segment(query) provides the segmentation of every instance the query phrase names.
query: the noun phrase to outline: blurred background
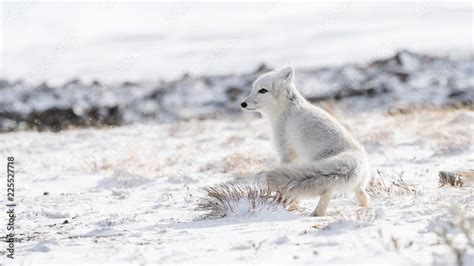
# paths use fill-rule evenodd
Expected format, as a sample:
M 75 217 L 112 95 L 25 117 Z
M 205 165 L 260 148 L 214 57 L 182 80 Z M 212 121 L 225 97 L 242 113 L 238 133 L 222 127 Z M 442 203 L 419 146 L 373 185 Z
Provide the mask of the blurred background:
M 354 1 L 303 3 L 284 3 L 275 1 L 203 3 L 180 1 L 165 2 L 65 1 L 61 2 L 45 1 L 30 2 L 6 1 L 1 4 L 2 26 L 1 69 L 0 130 L 5 131 L 20 129 L 47 129 L 60 130 L 70 126 L 115 125 L 150 119 L 166 121 L 238 110 L 238 103 L 249 91 L 251 82 L 257 75 L 276 67 L 289 64 L 296 67 L 300 76 L 297 80 L 304 95 L 314 100 L 390 92 L 397 98 L 413 98 L 443 103 L 445 96 L 467 92 L 462 98 L 470 100 L 472 84 L 472 2 L 381 2 L 373 3 Z M 393 63 L 366 68 L 373 62 L 393 57 Z M 405 83 L 399 86 L 382 75 L 387 73 Z M 410 75 L 425 71 L 421 78 L 409 79 Z M 436 62 L 423 56 L 442 58 Z M 374 105 L 387 105 L 385 96 L 383 102 Z M 330 72 L 319 71 L 325 68 Z
M 54 85 L 75 77 L 89 81 L 96 79 L 108 81 L 174 79 L 186 73 L 203 74 L 228 74 L 244 72 L 257 67 L 261 62 L 274 65 L 293 64 L 297 67 L 307 67 L 337 65 L 353 62 L 365 62 L 370 59 L 391 55 L 400 49 L 437 54 L 472 53 L 472 3 L 445 3 L 437 1 L 412 3 L 371 3 L 358 1 L 315 3 L 285 3 L 270 1 L 253 3 L 137 2 L 57 2 L 53 1 L 37 2 L 7 2 L 2 3 L 2 40 L 2 77 L 10 79 L 21 79 L 33 82 L 47 81 Z

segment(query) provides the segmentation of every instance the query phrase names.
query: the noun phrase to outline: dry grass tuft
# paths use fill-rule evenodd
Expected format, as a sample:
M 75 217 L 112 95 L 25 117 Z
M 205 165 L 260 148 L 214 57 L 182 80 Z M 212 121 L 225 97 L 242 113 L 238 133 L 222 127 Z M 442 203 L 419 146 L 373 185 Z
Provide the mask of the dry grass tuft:
M 264 211 L 273 211 L 280 207 L 284 208 L 292 202 L 280 193 L 272 195 L 268 190 L 254 186 L 247 185 L 225 184 L 221 184 L 213 187 L 207 187 L 205 190 L 207 193 L 206 197 L 202 198 L 198 205 L 199 210 L 209 211 L 208 216 L 213 217 L 241 216 L 245 216 Z
M 465 257 L 469 253 L 474 249 L 474 217 L 468 215 L 466 209 L 456 205 L 452 205 L 449 210 L 452 217 L 446 226 L 439 226 L 433 230 L 444 245 L 450 249 L 455 258 L 456 265 L 462 266 L 463 265 L 467 265 L 468 263 Z
M 406 182 L 401 176 L 399 178 L 393 181 L 387 189 L 387 192 L 390 196 L 395 195 L 411 195 L 418 196 L 422 194 L 421 191 L 418 187 L 411 183 Z
M 439 185 L 442 186 L 448 185 L 456 187 L 473 186 L 474 186 L 474 170 L 467 170 L 463 171 L 440 171 L 439 174 Z
M 370 223 L 380 218 L 380 214 L 377 213 L 375 209 L 371 208 L 361 208 L 354 211 L 352 211 L 336 209 L 336 214 L 332 217 L 338 222 L 357 221 L 359 222 Z
M 407 182 L 403 177 L 403 172 L 400 173 L 398 177 L 394 180 L 387 186 L 385 183 L 384 179 L 379 171 L 377 170 L 379 177 L 378 182 L 371 182 L 367 188 L 367 192 L 374 197 L 378 195 L 385 194 L 390 197 L 395 196 L 408 196 L 412 195 L 414 196 L 418 196 L 422 195 L 421 189 L 414 184 Z

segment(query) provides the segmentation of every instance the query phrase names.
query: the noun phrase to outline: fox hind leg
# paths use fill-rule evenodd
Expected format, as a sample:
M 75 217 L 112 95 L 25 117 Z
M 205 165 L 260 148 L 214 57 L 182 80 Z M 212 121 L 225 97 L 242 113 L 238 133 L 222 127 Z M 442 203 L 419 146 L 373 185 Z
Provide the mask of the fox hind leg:
M 362 207 L 368 207 L 369 203 L 370 202 L 369 197 L 367 193 L 364 188 L 360 187 L 357 187 L 355 191 L 359 204 Z
M 332 194 L 332 189 L 326 189 L 320 196 L 320 200 L 317 206 L 311 215 L 314 216 L 324 216 L 331 198 Z

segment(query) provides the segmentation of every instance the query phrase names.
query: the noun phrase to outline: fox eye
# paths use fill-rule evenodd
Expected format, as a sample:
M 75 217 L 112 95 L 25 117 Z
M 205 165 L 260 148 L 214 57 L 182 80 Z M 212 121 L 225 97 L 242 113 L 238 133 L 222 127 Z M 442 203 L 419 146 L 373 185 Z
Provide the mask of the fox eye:
M 258 92 L 263 94 L 264 93 L 269 92 L 265 89 L 263 88 L 258 91 Z

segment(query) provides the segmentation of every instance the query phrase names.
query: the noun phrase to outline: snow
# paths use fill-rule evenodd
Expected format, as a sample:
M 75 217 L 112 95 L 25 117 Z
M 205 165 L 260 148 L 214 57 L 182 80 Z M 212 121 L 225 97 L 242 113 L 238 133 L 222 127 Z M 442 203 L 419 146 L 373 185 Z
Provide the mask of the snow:
M 139 2 L 33 2 L 1 1 L 0 80 L 0 158 L 15 156 L 16 235 L 15 254 L 17 264 L 164 263 L 242 263 L 315 264 L 455 265 L 455 255 L 438 230 L 445 228 L 455 247 L 464 249 L 464 265 L 474 265 L 474 252 L 459 229 L 463 214 L 474 225 L 474 187 L 438 186 L 438 171 L 474 169 L 474 113 L 471 108 L 474 97 L 474 79 L 472 35 L 472 3 L 427 2 L 423 3 L 372 3 L 348 2 L 295 4 L 270 1 L 257 3 Z M 222 184 L 255 185 L 257 173 L 279 164 L 271 143 L 269 123 L 256 115 L 241 112 L 239 106 L 256 77 L 270 68 L 288 64 L 296 67 L 296 85 L 303 95 L 327 110 L 346 126 L 367 150 L 377 184 L 369 188 L 371 203 L 368 208 L 357 207 L 354 195 L 342 193 L 334 194 L 325 217 L 310 217 L 317 199 L 305 199 L 298 210 L 288 211 L 280 206 L 251 210 L 245 198 L 235 203 L 235 209 L 215 218 L 200 207 L 207 187 Z M 3 247 L 0 251 L 0 264 L 9 263 Z M 6 198 L 0 196 L 0 206 L 6 206 Z
M 367 149 L 373 168 L 378 169 L 387 187 L 401 176 L 416 192 L 375 193 L 369 208 L 359 208 L 352 194 L 334 194 L 326 217 L 309 216 L 318 201 L 305 199 L 300 209 L 290 212 L 280 208 L 212 219 L 196 207 L 205 194 L 204 187 L 231 181 L 238 184 L 253 184 L 255 173 L 278 163 L 269 139 L 269 126 L 265 120 L 248 114 L 237 117 L 206 120 L 196 119 L 166 124 L 137 124 L 115 128 L 70 130 L 61 133 L 39 132 L 18 132 L 0 134 L 0 157 L 15 156 L 16 170 L 17 223 L 16 232 L 20 241 L 16 246 L 16 263 L 185 263 L 284 263 L 288 264 L 371 263 L 398 265 L 415 264 L 430 265 L 434 262 L 452 264 L 455 258 L 433 231 L 439 226 L 447 224 L 452 218 L 451 205 L 458 204 L 468 216 L 473 216 L 474 188 L 438 187 L 438 171 L 473 167 L 473 127 L 474 111 L 442 109 L 395 115 L 370 112 L 350 114 L 340 110 L 335 114 Z M 473 257 L 472 249 L 468 249 L 465 258 L 468 266 Z M 457 146 L 457 137 L 464 138 L 462 147 Z M 451 229 L 450 234 L 462 238 L 458 231 Z M 6 203 L 2 196 L 0 204 Z
M 263 70 L 231 75 L 207 75 L 194 77 L 190 76 L 167 82 L 152 83 L 140 82 L 112 86 L 108 84 L 86 84 L 78 80 L 70 81 L 64 85 L 51 87 L 46 84 L 31 87 L 23 83 L 10 83 L 0 90 L 0 131 L 7 131 L 30 128 L 43 130 L 48 129 L 59 131 L 70 127 L 116 125 L 153 121 L 166 122 L 199 117 L 214 117 L 239 112 L 241 100 L 245 98 L 250 90 L 251 85 L 258 75 L 268 70 Z M 313 100 L 343 99 L 342 105 L 355 111 L 362 111 L 378 109 L 382 111 L 405 109 L 418 105 L 433 106 L 442 106 L 470 102 L 474 96 L 474 60 L 473 56 L 460 58 L 434 57 L 402 50 L 386 58 L 361 64 L 349 64 L 339 67 L 329 67 L 296 69 L 296 85 L 304 96 Z
M 0 7 L 3 19 L 2 38 L 9 41 L 2 42 L 0 75 L 10 80 L 24 79 L 29 85 L 45 81 L 56 86 L 72 78 L 78 78 L 86 81 L 99 80 L 111 83 L 134 80 L 177 79 L 187 72 L 195 75 L 240 73 L 264 63 L 277 65 L 292 64 L 299 68 L 344 64 L 351 62 L 365 62 L 392 54 L 401 49 L 433 54 L 472 54 L 472 6 L 470 2 L 460 3 L 439 1 L 408 3 L 365 3 L 361 1 L 305 3 L 284 3 L 273 1 L 262 1 L 258 3 L 217 3 L 132 1 L 126 2 L 105 1 L 95 2 L 36 1 L 32 2 L 12 1 L 3 1 Z

